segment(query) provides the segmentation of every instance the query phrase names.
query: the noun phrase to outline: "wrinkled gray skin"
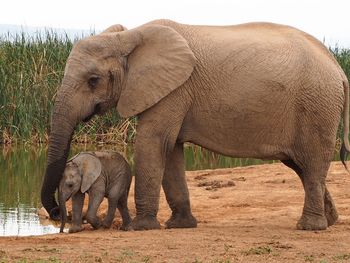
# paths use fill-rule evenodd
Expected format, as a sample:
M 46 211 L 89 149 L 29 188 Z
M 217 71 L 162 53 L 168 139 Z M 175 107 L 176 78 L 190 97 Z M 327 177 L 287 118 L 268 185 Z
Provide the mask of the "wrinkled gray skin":
M 167 20 L 157 20 L 130 30 L 116 24 L 98 35 L 85 38 L 75 44 L 67 61 L 62 85 L 57 93 L 52 119 L 46 173 L 42 189 L 42 202 L 52 217 L 56 217 L 54 193 L 61 177 L 70 147 L 71 137 L 78 122 L 89 120 L 94 114 L 102 114 L 115 106 L 122 117 L 138 116 L 138 122 L 135 146 L 135 191 L 136 215 L 130 227 L 135 230 L 160 228 L 157 218 L 161 185 L 173 214 L 166 223 L 167 228 L 194 227 L 198 224 L 191 211 L 189 194 L 184 171 L 183 146 L 185 142 L 191 142 L 216 152 L 230 156 L 280 160 L 295 171 L 301 179 L 305 192 L 304 208 L 297 229 L 314 230 L 325 229 L 335 223 L 338 217 L 332 198 L 326 187 L 326 176 L 334 152 L 337 130 L 343 112 L 344 116 L 344 142 L 343 153 L 349 150 L 348 134 L 349 88 L 346 76 L 332 55 L 323 44 L 308 34 L 291 27 L 268 23 L 252 23 L 230 26 L 206 26 L 186 25 Z
M 113 221 L 116 209 L 117 207 L 122 217 L 123 223 L 121 228 L 125 230 L 131 221 L 128 210 L 127 203 L 127 199 L 131 181 L 131 171 L 129 165 L 121 155 L 115 152 L 82 152 L 68 161 L 61 181 L 59 187 L 59 201 L 61 220 L 61 227 L 60 232 L 63 232 L 64 227 L 67 220 L 66 201 L 72 197 L 72 223 L 69 229 L 69 233 L 79 232 L 83 230 L 82 223 L 82 211 L 84 202 L 85 192 L 89 194 L 89 202 L 86 217 L 87 221 L 96 229 L 100 227 L 109 228 Z M 108 198 L 108 212 L 102 223 L 97 215 L 97 211 L 104 197 Z

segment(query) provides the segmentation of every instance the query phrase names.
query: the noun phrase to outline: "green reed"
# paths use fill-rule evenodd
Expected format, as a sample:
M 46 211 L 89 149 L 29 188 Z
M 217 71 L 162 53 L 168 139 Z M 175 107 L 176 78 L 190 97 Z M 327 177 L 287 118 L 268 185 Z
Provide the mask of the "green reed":
M 0 142 L 8 144 L 18 142 L 25 142 L 38 143 L 47 141 L 50 122 L 50 114 L 53 106 L 54 98 L 63 76 L 65 64 L 68 56 L 72 48 L 73 41 L 69 39 L 67 35 L 59 35 L 52 31 L 47 31 L 43 34 L 38 33 L 34 36 L 29 36 L 24 33 L 13 36 L 7 35 L 0 38 Z M 74 140 L 80 142 L 102 142 L 106 143 L 111 142 L 118 143 L 127 141 L 132 135 L 134 131 L 134 120 L 124 120 L 120 119 L 115 109 L 102 117 L 96 118 L 87 124 L 78 127 Z
M 333 54 L 344 71 L 350 82 L 350 49 L 347 49 L 336 47 L 332 48 L 330 48 L 330 50 Z
M 0 104 L 1 109 L 0 128 L 4 142 L 11 142 L 15 139 L 29 140 L 33 138 L 39 141 L 45 141 L 50 119 L 50 112 L 53 105 L 53 98 L 62 78 L 65 62 L 72 47 L 72 42 L 65 36 L 62 37 L 51 31 L 47 31 L 45 35 L 37 35 L 33 37 L 29 37 L 24 33 L 13 36 L 8 35 L 0 39 Z
M 345 49 L 337 47 L 333 47 L 335 48 L 329 48 L 329 49 L 336 59 L 342 68 L 346 75 L 349 81 L 350 81 L 350 49 Z M 337 140 L 337 149 L 340 149 L 341 141 L 342 143 L 343 131 L 343 125 L 342 121 L 339 125 L 339 127 L 337 135 L 338 139 Z

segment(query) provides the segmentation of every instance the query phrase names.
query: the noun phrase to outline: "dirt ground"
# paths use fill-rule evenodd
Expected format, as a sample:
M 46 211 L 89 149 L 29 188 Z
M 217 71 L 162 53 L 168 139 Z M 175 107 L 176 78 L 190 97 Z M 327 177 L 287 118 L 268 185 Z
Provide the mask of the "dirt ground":
M 337 206 L 340 217 L 337 224 L 324 231 L 313 231 L 309 232 L 296 230 L 296 223 L 302 211 L 304 194 L 301 183 L 295 173 L 280 163 L 239 168 L 187 172 L 193 212 L 199 223 L 197 229 L 180 229 L 133 232 L 124 232 L 117 229 L 120 222 L 118 213 L 113 230 L 92 230 L 87 224 L 85 231 L 74 234 L 56 234 L 33 237 L 0 237 L 0 262 L 198 262 L 350 262 L 350 176 L 339 162 L 333 162 L 327 178 L 327 184 Z M 162 224 L 168 219 L 170 212 L 162 192 L 158 218 Z M 133 191 L 131 191 L 129 202 L 131 214 L 135 214 L 133 199 Z M 101 213 L 105 210 L 103 206 Z

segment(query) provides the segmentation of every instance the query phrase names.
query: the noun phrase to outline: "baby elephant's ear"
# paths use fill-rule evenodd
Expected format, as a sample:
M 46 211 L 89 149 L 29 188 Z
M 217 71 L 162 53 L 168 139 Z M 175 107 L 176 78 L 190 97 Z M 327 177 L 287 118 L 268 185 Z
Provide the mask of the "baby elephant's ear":
M 75 155 L 68 160 L 67 159 L 67 163 L 72 161 L 81 153 L 79 153 Z
M 82 175 L 82 179 L 81 190 L 82 193 L 86 192 L 101 174 L 102 166 L 100 160 L 95 156 L 91 154 L 87 153 L 82 153 L 73 160 L 77 164 Z

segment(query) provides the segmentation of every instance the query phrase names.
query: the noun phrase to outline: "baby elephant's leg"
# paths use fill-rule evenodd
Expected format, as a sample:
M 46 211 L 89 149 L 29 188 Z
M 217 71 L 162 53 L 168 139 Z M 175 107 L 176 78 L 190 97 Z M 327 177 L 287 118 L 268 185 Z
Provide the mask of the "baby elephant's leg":
M 127 194 L 125 194 L 119 199 L 118 204 L 118 206 L 117 206 L 122 218 L 123 223 L 121 227 L 122 230 L 127 230 L 128 225 L 132 222 L 131 217 L 130 217 L 128 208 L 127 203 Z
M 122 217 L 123 222 L 122 229 L 125 230 L 127 225 L 131 222 L 131 218 L 130 218 L 127 206 L 127 194 L 125 190 L 123 191 L 121 186 L 119 185 L 114 186 L 109 193 L 108 202 L 109 206 L 108 207 L 108 211 L 107 215 L 103 221 L 103 226 L 107 228 L 109 228 L 113 222 L 115 216 L 115 212 L 117 207 Z
M 107 216 L 104 218 L 103 223 L 102 223 L 105 228 L 110 228 L 113 222 L 115 216 L 115 212 L 120 198 L 124 193 L 122 186 L 123 185 L 117 184 L 110 189 L 110 190 L 108 194 L 108 209 Z
M 104 192 L 99 191 L 95 191 L 91 190 L 90 192 L 89 190 L 89 202 L 88 209 L 86 217 L 87 221 L 94 227 L 92 228 L 98 229 L 101 225 L 100 219 L 98 218 L 97 213 L 99 207 L 103 200 L 104 196 Z
M 108 211 L 106 217 L 103 219 L 102 224 L 104 228 L 110 228 L 113 222 L 118 201 L 118 197 L 108 197 Z
M 85 193 L 77 192 L 76 194 L 72 196 L 72 211 L 73 209 L 72 218 L 72 223 L 69 229 L 69 233 L 73 233 L 82 231 L 84 229 L 82 226 L 82 213 L 84 202 Z

